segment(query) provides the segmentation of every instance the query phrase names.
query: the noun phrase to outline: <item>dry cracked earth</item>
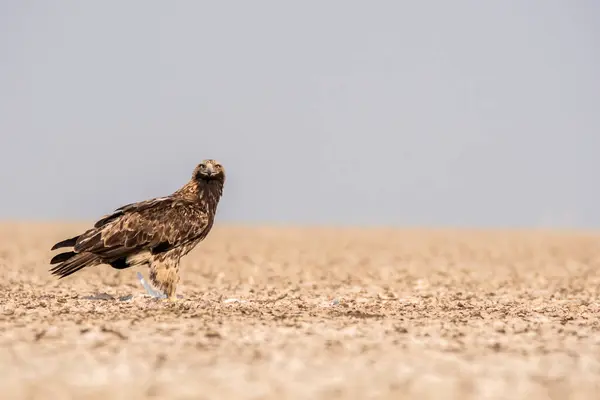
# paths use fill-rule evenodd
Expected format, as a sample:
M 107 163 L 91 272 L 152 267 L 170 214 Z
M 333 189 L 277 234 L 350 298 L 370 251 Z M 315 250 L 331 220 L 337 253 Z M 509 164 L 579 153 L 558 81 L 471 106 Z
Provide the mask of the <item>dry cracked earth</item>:
M 82 224 L 3 223 L 0 227 L 0 387 L 6 399 L 317 399 L 591 399 L 600 397 L 600 300 L 600 234 L 587 232 L 408 230 L 220 226 L 182 262 L 181 303 L 169 304 L 148 297 L 136 277 L 137 270 L 148 277 L 145 269 L 117 271 L 107 266 L 92 267 L 60 281 L 48 273 L 51 244 L 84 228 Z

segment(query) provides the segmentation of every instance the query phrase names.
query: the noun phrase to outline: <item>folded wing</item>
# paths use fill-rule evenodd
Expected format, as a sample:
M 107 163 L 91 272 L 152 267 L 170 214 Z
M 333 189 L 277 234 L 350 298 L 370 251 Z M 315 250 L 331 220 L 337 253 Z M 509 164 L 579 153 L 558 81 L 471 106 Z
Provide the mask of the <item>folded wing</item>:
M 206 212 L 195 203 L 184 199 L 166 197 L 126 205 L 103 217 L 92 228 L 81 235 L 58 243 L 52 248 L 65 247 L 73 247 L 72 251 L 58 254 L 51 260 L 51 264 L 61 263 L 50 270 L 51 272 L 64 277 L 88 265 L 103 263 L 111 264 L 116 268 L 125 268 L 129 266 L 129 259 L 142 252 L 149 252 L 155 254 L 168 251 L 188 243 L 205 237 L 212 224 Z

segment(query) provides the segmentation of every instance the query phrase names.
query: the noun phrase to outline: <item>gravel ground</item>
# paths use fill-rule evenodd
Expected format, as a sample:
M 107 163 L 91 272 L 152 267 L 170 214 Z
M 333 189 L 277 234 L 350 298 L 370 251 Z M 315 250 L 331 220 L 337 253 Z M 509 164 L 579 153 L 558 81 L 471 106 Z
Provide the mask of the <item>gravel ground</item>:
M 145 268 L 116 271 L 107 266 L 92 267 L 60 281 L 48 273 L 51 244 L 86 227 L 80 224 L 3 223 L 0 227 L 0 383 L 3 398 L 18 399 L 80 398 L 99 399 L 365 399 L 370 398 L 393 399 L 597 399 L 600 383 L 599 287 L 600 234 L 587 232 L 406 230 L 220 226 L 182 262 L 181 303 L 171 305 L 148 297 L 136 277 L 138 271 L 147 277 Z

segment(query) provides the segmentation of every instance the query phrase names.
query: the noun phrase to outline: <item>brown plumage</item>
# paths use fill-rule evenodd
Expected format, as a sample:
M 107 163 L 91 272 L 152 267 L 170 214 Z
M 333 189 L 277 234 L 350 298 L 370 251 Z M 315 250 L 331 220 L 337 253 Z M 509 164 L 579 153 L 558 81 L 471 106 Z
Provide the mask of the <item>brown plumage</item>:
M 72 274 L 86 267 L 102 264 L 107 264 L 118 270 L 138 265 L 149 265 L 151 282 L 165 293 L 169 300 L 174 300 L 177 283 L 179 282 L 179 263 L 181 258 L 192 250 L 211 230 L 219 201 L 222 195 L 225 178 L 224 168 L 216 160 L 205 160 L 195 168 L 191 180 L 169 196 L 134 203 L 123 206 L 98 220 L 92 228 L 77 236 L 56 243 L 51 250 L 72 246 L 72 250 L 55 255 L 49 263 L 57 265 L 50 269 L 52 273 L 62 278 Z

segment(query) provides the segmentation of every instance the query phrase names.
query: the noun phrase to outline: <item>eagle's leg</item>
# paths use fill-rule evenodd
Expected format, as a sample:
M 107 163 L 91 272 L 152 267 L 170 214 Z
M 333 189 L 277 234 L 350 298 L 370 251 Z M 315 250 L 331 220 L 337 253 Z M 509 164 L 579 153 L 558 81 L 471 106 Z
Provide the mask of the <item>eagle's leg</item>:
M 180 279 L 179 274 L 179 257 L 167 252 L 156 256 L 149 264 L 150 274 L 150 281 L 167 296 L 167 300 L 171 302 L 177 301 L 176 294 L 177 285 Z

